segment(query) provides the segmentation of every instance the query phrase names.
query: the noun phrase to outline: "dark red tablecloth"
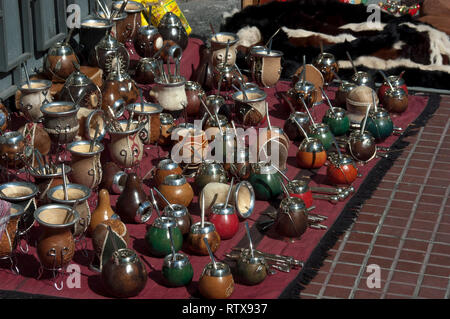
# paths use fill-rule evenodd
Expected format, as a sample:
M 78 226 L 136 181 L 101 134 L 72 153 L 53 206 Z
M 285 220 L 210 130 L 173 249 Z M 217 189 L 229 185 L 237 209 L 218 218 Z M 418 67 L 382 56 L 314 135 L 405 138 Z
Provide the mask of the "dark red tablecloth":
M 72 298 L 109 298 L 108 294 L 104 291 L 100 275 L 89 270 L 88 266 L 93 255 L 90 239 L 88 239 L 88 247 L 89 257 L 85 257 L 79 249 L 72 262 L 79 265 L 81 269 L 81 288 L 65 288 L 61 291 L 57 291 L 53 286 L 48 272 L 41 280 L 37 280 L 39 265 L 35 250 L 35 242 L 38 237 L 39 230 L 36 225 L 30 232 L 30 252 L 26 254 L 19 253 L 17 257 L 21 275 L 17 276 L 11 273 L 8 263 L 0 262 L 0 290 L 9 290 L 35 294 L 40 294 Z M 208 257 L 191 256 L 190 259 L 194 269 L 194 277 L 192 282 L 188 287 L 174 288 L 167 288 L 162 283 L 161 270 L 163 259 L 150 256 L 144 237 L 146 233 L 146 229 L 156 217 L 155 212 L 147 225 L 127 225 L 131 238 L 130 248 L 135 249 L 143 260 L 149 273 L 148 281 L 144 291 L 136 298 L 164 299 L 200 297 L 197 291 L 197 284 L 204 266 L 210 261 Z M 270 235 L 264 236 L 258 232 L 254 223 L 261 217 L 261 213 L 267 210 L 276 210 L 277 206 L 272 208 L 268 202 L 257 201 L 255 211 L 248 221 L 255 239 L 257 249 L 267 252 L 292 256 L 305 262 L 324 234 L 323 230 L 308 229 L 299 240 L 291 241 L 281 240 Z M 231 298 L 255 298 L 270 299 L 279 297 L 281 293 L 298 275 L 299 270 L 294 270 L 289 273 L 280 272 L 267 278 L 264 282 L 255 287 L 251 287 L 237 284 Z M 286 91 L 290 86 L 288 82 L 279 82 L 276 88 L 266 89 L 272 125 L 282 127 L 289 114 L 289 110 L 276 97 L 274 93 Z M 427 98 L 419 96 L 410 96 L 408 110 L 401 115 L 392 117 L 397 127 L 405 127 L 416 119 L 424 109 L 427 103 Z M 324 201 L 316 200 L 314 204 L 317 208 L 313 212 L 328 216 L 328 220 L 322 223 L 330 228 L 345 206 L 346 202 L 341 202 L 335 205 Z M 182 61 L 182 74 L 189 77 L 192 69 L 198 65 L 198 49 L 201 44 L 200 40 L 192 39 Z M 243 245 L 247 244 L 244 226 L 241 222 L 238 234 L 231 239 L 223 241 L 215 255 L 220 260 L 224 260 L 224 254 L 239 244 Z M 294 178 L 301 173 L 295 163 L 295 157 L 298 144 L 290 143 L 287 177 Z M 157 157 L 156 149 L 149 149 L 137 171 L 142 176 L 153 167 L 152 161 Z M 375 165 L 379 159 L 374 159 L 366 165 L 359 167 L 363 177 L 356 180 L 353 185 L 357 190 L 364 178 Z M 311 186 L 319 185 L 326 182 L 325 176 L 326 168 L 322 166 L 312 180 Z M 324 104 L 314 107 L 313 117 L 319 122 L 327 108 Z M 189 209 L 195 221 L 199 221 L 199 208 L 196 196 Z M 390 146 L 399 138 L 392 135 L 380 145 Z M 111 202 L 114 207 L 117 196 L 111 196 Z M 89 201 L 95 206 L 96 194 Z M 330 100 L 334 98 L 334 91 L 329 91 Z M 167 152 L 162 151 L 160 155 L 165 156 Z M 144 187 L 148 195 L 148 186 Z

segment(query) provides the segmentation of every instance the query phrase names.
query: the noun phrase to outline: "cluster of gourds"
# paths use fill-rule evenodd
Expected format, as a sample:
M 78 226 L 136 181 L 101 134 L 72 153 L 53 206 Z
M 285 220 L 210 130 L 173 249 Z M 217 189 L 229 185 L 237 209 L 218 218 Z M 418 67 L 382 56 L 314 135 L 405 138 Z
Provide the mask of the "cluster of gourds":
M 201 63 L 189 82 L 181 75 L 180 63 L 188 38 L 180 20 L 173 13 L 167 13 L 157 29 L 152 26 L 140 27 L 142 4 L 132 1 L 117 1 L 110 10 L 102 1 L 98 1 L 98 18 L 83 20 L 80 32 L 82 62 L 103 70 L 103 85 L 98 86 L 84 73 L 89 72 L 70 45 L 72 30 L 65 42 L 57 44 L 49 50 L 44 66 L 48 79 L 27 80 L 17 91 L 18 108 L 29 122 L 18 131 L 7 132 L 9 115 L 7 110 L 0 104 L 0 163 L 7 169 L 25 168 L 33 182 L 9 182 L 0 186 L 0 198 L 12 203 L 7 231 L 10 242 L 0 241 L 0 257 L 10 259 L 17 273 L 14 257 L 16 246 L 37 220 L 43 230 L 36 248 L 42 269 L 57 271 L 67 266 L 74 256 L 75 244 L 91 236 L 95 253 L 90 268 L 101 273 L 107 291 L 117 297 L 136 297 L 145 287 L 148 275 L 142 261 L 134 251 L 127 248 L 129 242 L 128 223 L 147 224 L 155 208 L 158 216 L 147 230 L 145 238 L 152 256 L 165 258 L 162 273 L 168 286 L 177 287 L 190 284 L 194 274 L 188 255 L 180 252 L 184 244 L 190 254 L 211 256 L 211 262 L 203 269 L 198 291 L 206 298 L 228 298 L 234 290 L 234 280 L 229 266 L 213 258 L 222 240 L 231 239 L 238 233 L 240 222 L 252 215 L 256 200 L 272 200 L 284 195 L 277 213 L 265 228 L 273 225 L 280 236 L 298 239 L 308 227 L 327 229 L 319 223 L 326 220 L 326 216 L 311 213 L 314 199 L 323 199 L 335 203 L 345 199 L 354 189 L 350 186 L 359 174 L 355 162 L 372 160 L 378 151 L 375 142 L 389 137 L 395 130 L 388 112 L 403 112 L 407 106 L 407 90 L 400 76 L 387 78 L 378 95 L 385 109 L 379 108 L 368 74 L 356 71 L 352 82 L 341 81 L 333 107 L 322 86 L 307 80 L 313 71 L 327 84 L 337 77 L 338 66 L 331 54 L 321 53 L 313 65 L 304 65 L 286 96 L 294 111 L 281 129 L 271 126 L 266 92 L 259 87 L 274 87 L 280 79 L 282 52 L 271 49 L 273 35 L 265 45 L 250 48 L 247 60 L 253 82 L 249 83 L 236 64 L 238 36 L 232 33 L 213 33 L 209 41 L 210 47 L 201 52 Z M 270 255 L 254 250 L 247 222 L 246 226 L 250 247 L 236 256 L 239 282 L 250 285 L 260 284 L 269 273 Z M 289 180 L 284 173 L 290 140 L 302 140 L 296 156 L 298 167 L 305 169 L 319 169 L 329 160 L 327 174 L 330 185 L 346 186 L 337 188 L 311 187 L 303 180 Z M 145 148 L 153 145 L 169 147 L 182 141 L 181 164 L 169 159 L 160 160 L 156 167 L 143 177 L 124 171 L 138 167 L 144 157 Z M 257 153 L 258 163 L 249 163 L 249 147 L 241 148 L 232 113 L 243 127 L 261 126 L 267 119 L 268 129 L 258 135 L 258 144 L 266 146 Z M 220 141 L 225 155 L 230 148 L 235 151 L 233 161 L 223 164 L 205 159 L 209 143 Z M 330 107 L 320 123 L 315 121 L 310 111 L 324 97 Z M 194 224 L 188 209 L 196 193 L 199 197 L 201 221 Z M 130 56 L 125 44 L 142 57 L 136 67 L 134 79 L 129 75 Z M 280 153 L 278 166 L 263 161 L 275 142 Z M 140 84 L 153 85 L 149 95 L 154 103 L 147 103 L 135 80 Z M 93 190 L 98 190 L 98 205 L 91 214 L 88 202 Z M 342 154 L 337 139 L 349 134 L 345 141 L 349 155 Z M 150 176 L 153 185 L 148 196 L 144 191 L 142 182 Z M 99 158 L 107 146 L 111 162 L 103 163 Z M 54 102 L 52 91 L 56 83 L 64 83 Z M 113 211 L 110 202 L 110 194 L 120 194 Z M 201 118 L 201 129 L 187 121 Z M 360 129 L 349 132 L 353 124 L 360 124 Z M 193 187 L 185 178 L 194 175 Z M 70 166 L 66 164 L 66 151 L 70 154 Z M 176 124 L 174 118 L 184 118 L 185 122 Z M 225 102 L 230 96 L 235 108 Z M 105 145 L 101 142 L 107 135 L 110 139 Z M 338 153 L 329 153 L 334 144 Z M 205 91 L 216 91 L 207 97 Z

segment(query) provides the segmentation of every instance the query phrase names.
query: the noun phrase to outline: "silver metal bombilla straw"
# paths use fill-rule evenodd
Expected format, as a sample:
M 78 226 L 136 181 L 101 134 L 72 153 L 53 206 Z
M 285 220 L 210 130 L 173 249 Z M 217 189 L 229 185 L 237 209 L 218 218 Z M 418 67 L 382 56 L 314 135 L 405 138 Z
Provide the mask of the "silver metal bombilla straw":
M 386 83 L 388 83 L 388 84 L 393 92 L 394 88 L 395 87 L 393 87 L 391 82 L 390 82 L 388 77 L 386 75 L 382 70 L 378 70 L 378 71 L 382 76 Z
M 276 32 L 269 38 L 265 45 L 265 47 L 268 47 L 270 52 L 271 50 L 271 42 L 276 35 L 281 31 L 281 27 L 279 28 L 278 28 Z M 270 47 L 269 45 L 270 43 Z
M 172 258 L 173 261 L 176 261 L 176 253 L 175 246 L 173 238 L 172 229 L 172 227 L 169 227 L 168 231 L 169 233 L 169 237 L 171 245 L 172 255 L 173 255 Z
M 26 81 L 28 88 L 31 88 L 30 80 L 29 75 L 27 68 L 26 62 L 22 62 L 22 65 L 25 73 L 26 79 Z
M 317 124 L 315 123 L 314 119 L 311 114 L 307 105 L 303 98 L 300 96 L 298 97 L 304 106 L 306 111 L 307 111 L 307 113 L 309 117 L 314 128 L 317 128 Z
M 173 206 L 160 191 L 155 187 L 153 189 L 166 203 L 171 209 L 173 211 L 176 209 Z
M 208 252 L 208 253 L 213 264 L 214 269 L 217 269 L 218 267 L 214 257 L 213 253 L 211 249 L 207 238 L 205 237 L 203 237 L 203 240 L 207 248 Z
M 364 134 L 364 133 L 366 126 L 367 121 L 370 110 L 370 105 L 369 105 L 366 110 L 366 113 L 364 118 L 363 123 L 361 126 L 361 130 L 360 133 L 363 134 Z
M 150 189 L 150 193 L 152 198 L 152 202 L 154 206 L 157 213 L 158 218 L 162 217 L 161 216 L 158 206 L 156 199 L 154 195 L 154 193 L 153 189 L 154 188 Z
M 323 97 L 325 97 L 326 100 L 330 108 L 330 109 L 335 116 L 336 114 L 336 113 L 332 104 L 331 101 L 330 101 L 328 96 L 325 91 L 321 86 L 320 89 L 322 93 Z
M 249 245 L 251 256 L 253 259 L 254 257 L 254 249 L 249 227 L 248 222 L 246 222 L 245 225 L 247 236 L 249 241 Z
M 351 56 L 349 52 L 347 51 L 346 50 L 346 54 L 351 64 L 355 74 L 357 74 L 357 69 Z
M 293 120 L 294 118 L 294 121 L 297 125 L 302 133 L 308 142 L 309 140 L 310 142 L 310 139 L 305 130 L 294 116 Z
M 229 190 L 228 191 L 226 199 L 224 206 L 225 209 L 228 205 L 231 193 L 234 183 L 234 177 L 232 177 Z

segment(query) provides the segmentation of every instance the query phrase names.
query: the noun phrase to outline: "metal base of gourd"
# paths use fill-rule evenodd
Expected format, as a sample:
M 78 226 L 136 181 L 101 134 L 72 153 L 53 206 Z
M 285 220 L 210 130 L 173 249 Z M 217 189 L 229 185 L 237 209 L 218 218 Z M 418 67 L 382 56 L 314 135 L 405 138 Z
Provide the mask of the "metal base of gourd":
M 37 280 L 40 280 L 45 271 L 51 271 L 52 273 L 52 277 L 50 281 L 52 282 L 56 290 L 61 291 L 64 287 L 64 280 L 63 280 L 66 275 L 66 271 L 62 268 L 50 269 L 45 268 L 42 264 L 40 264 Z M 58 280 L 61 279 L 60 281 L 60 285 L 58 287 Z
M 0 257 L 0 261 L 7 260 L 10 262 L 10 269 L 13 274 L 18 276 L 19 274 L 20 276 L 20 271 L 17 265 L 17 256 L 15 252 L 15 251 L 8 256 Z

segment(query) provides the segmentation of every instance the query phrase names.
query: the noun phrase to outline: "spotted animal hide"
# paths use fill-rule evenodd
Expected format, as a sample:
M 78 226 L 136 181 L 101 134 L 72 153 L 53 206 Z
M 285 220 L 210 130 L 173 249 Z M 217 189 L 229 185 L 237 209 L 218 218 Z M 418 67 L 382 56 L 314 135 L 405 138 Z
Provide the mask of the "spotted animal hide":
M 324 51 L 333 54 L 339 62 L 340 70 L 339 75 L 346 80 L 352 75 L 353 71 L 346 55 L 347 50 L 354 60 L 358 70 L 367 71 L 373 75 L 378 83 L 382 81 L 376 70 L 381 70 L 390 75 L 398 74 L 405 70 L 404 78 L 409 86 L 419 86 L 450 90 L 450 41 L 447 34 L 436 29 L 409 16 L 396 17 L 380 12 L 380 23 L 368 23 L 369 18 L 374 12 L 364 5 L 350 5 L 331 0 L 299 0 L 291 2 L 274 2 L 261 6 L 248 7 L 226 19 L 220 30 L 238 33 L 241 37 L 241 45 L 247 47 L 257 44 L 264 44 L 278 28 L 282 29 L 273 40 L 272 49 L 284 51 L 282 78 L 290 78 L 300 66 L 304 54 L 307 58 L 307 63 L 311 63 L 320 52 L 320 43 L 323 43 Z M 240 59 L 238 64 L 245 61 Z

